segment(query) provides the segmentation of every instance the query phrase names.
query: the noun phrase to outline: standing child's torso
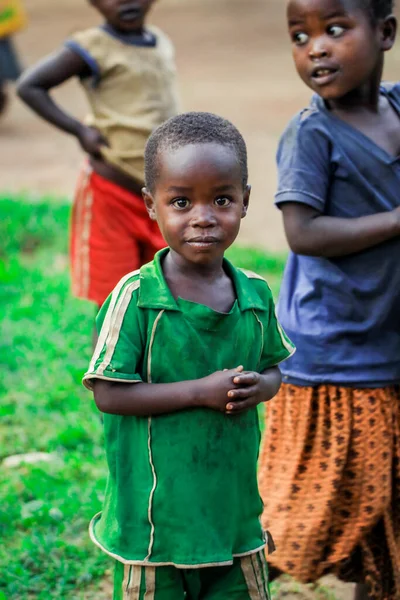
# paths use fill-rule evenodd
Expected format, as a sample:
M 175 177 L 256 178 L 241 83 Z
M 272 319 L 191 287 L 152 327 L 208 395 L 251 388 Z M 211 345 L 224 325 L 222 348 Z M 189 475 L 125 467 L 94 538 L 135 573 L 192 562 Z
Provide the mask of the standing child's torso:
M 334 258 L 304 256 L 290 253 L 283 281 L 278 310 L 281 322 L 299 350 L 283 367 L 284 380 L 302 384 L 332 383 L 365 387 L 391 384 L 400 381 L 400 270 L 397 265 L 400 254 L 400 237 L 349 256 Z M 392 210 L 400 205 L 400 142 L 398 113 L 400 109 L 400 85 L 382 87 L 381 93 L 391 103 L 385 127 L 393 129 L 390 139 L 383 137 L 371 123 L 363 126 L 340 119 L 329 112 L 320 98 L 314 97 L 310 108 L 292 122 L 283 136 L 278 159 L 280 170 L 280 183 L 276 198 L 277 205 L 290 199 L 311 206 L 324 215 L 350 219 Z
M 264 545 L 259 519 L 262 507 L 257 487 L 257 461 L 260 437 L 256 407 L 233 417 L 206 407 L 146 418 L 105 415 L 104 420 L 110 478 L 103 515 L 94 529 L 100 544 L 125 558 L 143 560 L 151 546 L 148 561 L 192 566 L 228 562 L 236 555 L 248 553 Z M 224 315 L 204 305 L 174 297 L 166 284 L 161 265 L 168 249 L 157 254 L 154 261 L 141 268 L 140 273 L 123 279 L 102 311 L 102 327 L 95 355 L 85 377 L 131 382 L 168 383 L 199 379 L 220 370 L 243 366 L 245 370 L 261 372 L 285 359 L 293 349 L 280 330 L 275 320 L 271 293 L 266 283 L 252 274 L 246 274 L 226 264 L 234 282 L 236 299 L 230 311 Z
M 104 159 L 113 166 L 140 182 L 144 182 L 144 148 L 149 135 L 158 125 L 179 112 L 179 108 L 173 46 L 167 37 L 157 28 L 150 28 L 142 41 L 122 37 L 112 30 L 102 27 L 98 27 L 73 35 L 66 45 L 83 54 L 91 69 L 93 75 L 81 80 L 90 104 L 91 113 L 86 122 L 98 129 L 108 140 L 110 146 L 103 149 Z

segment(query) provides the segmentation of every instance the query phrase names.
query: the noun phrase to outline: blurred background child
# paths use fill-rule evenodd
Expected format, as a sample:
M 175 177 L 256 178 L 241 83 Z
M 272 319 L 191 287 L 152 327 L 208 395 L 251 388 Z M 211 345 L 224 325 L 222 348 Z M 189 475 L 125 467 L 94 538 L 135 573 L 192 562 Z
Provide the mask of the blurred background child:
M 174 52 L 171 42 L 158 28 L 146 26 L 146 19 L 154 0 L 138 0 L 122 3 L 118 0 L 91 0 L 91 4 L 104 18 L 104 24 L 75 34 L 68 40 L 63 48 L 44 60 L 24 74 L 18 86 L 19 96 L 43 118 L 60 129 L 75 136 L 89 157 L 89 162 L 80 175 L 72 214 L 71 237 L 71 259 L 73 292 L 79 297 L 86 298 L 100 305 L 120 278 L 153 258 L 154 253 L 165 245 L 156 223 L 149 220 L 141 195 L 141 189 L 144 183 L 144 146 L 151 131 L 165 120 L 179 112 L 175 78 Z M 89 101 L 91 113 L 85 124 L 69 115 L 52 100 L 49 91 L 72 77 L 78 77 Z

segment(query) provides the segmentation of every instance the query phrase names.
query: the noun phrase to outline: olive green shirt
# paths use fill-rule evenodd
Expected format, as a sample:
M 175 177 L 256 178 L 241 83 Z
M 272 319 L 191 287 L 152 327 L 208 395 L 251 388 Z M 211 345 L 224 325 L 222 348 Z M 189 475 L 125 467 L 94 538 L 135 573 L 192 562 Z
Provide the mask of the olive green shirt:
M 136 564 L 173 565 L 183 568 L 231 564 L 233 558 L 256 552 L 266 544 L 259 520 L 262 505 L 258 491 L 256 474 L 260 437 L 257 408 L 237 415 L 228 415 L 206 408 L 197 408 L 148 418 L 105 414 L 104 423 L 109 475 L 103 511 L 92 520 L 90 530 L 93 541 L 106 552 L 123 562 Z M 279 363 L 294 352 L 294 348 L 276 320 L 273 299 L 267 283 L 258 276 L 235 268 L 225 259 L 224 267 L 234 284 L 237 298 L 229 314 L 219 313 L 206 306 L 173 297 L 164 279 L 161 263 L 169 249 L 158 252 L 154 261 L 122 279 L 98 315 L 99 341 L 83 383 L 90 389 L 94 378 L 127 383 L 141 382 L 166 383 L 202 378 L 216 371 L 243 365 L 245 370 L 260 372 Z
M 180 106 L 177 83 L 174 50 L 173 46 L 167 35 L 157 28 L 150 26 L 145 30 L 156 39 L 154 46 L 136 44 L 125 42 L 101 27 L 95 27 L 73 34 L 66 43 L 68 48 L 81 56 L 91 70 L 92 76 L 80 80 L 90 106 L 90 112 L 86 119 L 87 124 L 94 127 L 103 134 L 108 141 L 108 146 L 102 146 L 101 153 L 106 161 L 138 181 L 144 183 L 144 153 L 147 140 L 152 131 L 166 120 L 180 113 Z

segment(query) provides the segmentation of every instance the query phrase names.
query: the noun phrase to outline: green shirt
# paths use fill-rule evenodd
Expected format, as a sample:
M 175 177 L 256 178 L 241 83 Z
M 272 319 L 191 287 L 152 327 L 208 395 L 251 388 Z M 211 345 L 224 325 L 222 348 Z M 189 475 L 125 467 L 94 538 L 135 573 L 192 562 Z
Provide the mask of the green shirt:
M 234 558 L 258 551 L 265 543 L 259 520 L 262 504 L 258 493 L 256 473 L 260 434 L 257 408 L 238 415 L 226 415 L 210 409 L 200 408 L 146 418 L 104 414 L 105 437 L 109 474 L 103 511 L 92 520 L 90 530 L 93 541 L 109 554 L 123 562 L 139 564 L 174 565 L 181 568 L 230 564 Z M 102 308 L 98 316 L 99 340 L 84 382 L 89 389 L 94 378 L 123 382 L 167 383 L 202 378 L 216 371 L 243 365 L 245 369 L 260 372 L 279 363 L 295 351 L 276 320 L 273 299 L 267 283 L 259 276 L 236 269 L 225 259 L 224 267 L 234 283 L 237 299 L 228 315 L 219 313 L 206 306 L 173 297 L 163 276 L 161 261 L 169 249 L 164 249 L 157 254 L 154 261 L 122 279 Z

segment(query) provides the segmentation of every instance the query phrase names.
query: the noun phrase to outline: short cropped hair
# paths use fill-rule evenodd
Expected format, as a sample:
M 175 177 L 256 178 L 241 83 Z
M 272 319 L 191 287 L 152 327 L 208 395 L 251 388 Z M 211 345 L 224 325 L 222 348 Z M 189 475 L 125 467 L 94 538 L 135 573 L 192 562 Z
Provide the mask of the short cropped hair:
M 176 150 L 187 145 L 214 143 L 231 148 L 236 154 L 241 170 L 243 188 L 247 186 L 248 176 L 247 153 L 245 141 L 236 127 L 229 121 L 212 113 L 204 112 L 187 112 L 171 118 L 154 130 L 147 142 L 145 152 L 145 180 L 147 189 L 153 193 L 159 173 L 159 154 L 165 150 Z
M 367 11 L 373 23 L 377 22 L 381 19 L 383 19 L 392 14 L 394 6 L 394 0 L 358 0 L 361 5 L 362 9 Z

